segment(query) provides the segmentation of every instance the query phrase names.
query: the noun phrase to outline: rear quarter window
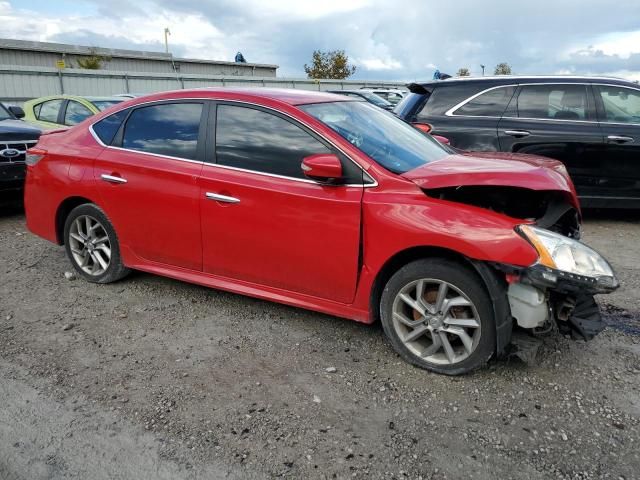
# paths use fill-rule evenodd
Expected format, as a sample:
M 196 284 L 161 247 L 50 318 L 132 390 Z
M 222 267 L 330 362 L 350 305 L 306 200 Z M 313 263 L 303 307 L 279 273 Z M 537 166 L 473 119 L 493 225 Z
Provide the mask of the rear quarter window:
M 109 116 L 94 124 L 92 128 L 97 137 L 106 145 L 110 145 L 112 142 L 122 123 L 129 113 L 129 109 L 126 109 Z
M 481 94 L 469 101 L 453 112 L 453 115 L 460 116 L 501 117 L 505 111 L 516 89 L 516 86 L 506 86 L 493 89 Z
M 416 115 L 418 121 L 426 117 L 443 115 L 453 107 L 470 97 L 486 89 L 491 87 L 491 85 L 483 85 L 468 83 L 470 84 L 438 85 L 433 91 L 428 100 Z

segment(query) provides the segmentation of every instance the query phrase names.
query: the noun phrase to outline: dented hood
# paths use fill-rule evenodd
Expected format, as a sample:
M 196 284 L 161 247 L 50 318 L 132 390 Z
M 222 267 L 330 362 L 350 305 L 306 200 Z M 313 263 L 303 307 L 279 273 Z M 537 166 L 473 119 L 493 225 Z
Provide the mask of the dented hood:
M 463 186 L 496 186 L 519 187 L 534 190 L 549 190 L 562 191 L 568 193 L 577 205 L 575 189 L 562 163 L 548 158 L 531 155 L 502 153 L 496 152 L 474 152 L 455 154 L 406 172 L 402 176 L 412 181 L 424 189 L 433 189 Z

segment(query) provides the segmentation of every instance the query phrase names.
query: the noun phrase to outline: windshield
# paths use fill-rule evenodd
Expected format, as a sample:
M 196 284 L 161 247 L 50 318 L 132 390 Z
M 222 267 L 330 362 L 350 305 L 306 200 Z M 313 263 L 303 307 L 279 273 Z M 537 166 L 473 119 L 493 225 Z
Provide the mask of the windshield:
M 368 92 L 362 92 L 361 94 L 370 102 L 374 104 L 379 107 L 386 108 L 392 106 L 390 102 L 387 101 L 383 98 L 379 96 L 374 93 Z
M 11 119 L 13 119 L 13 117 L 8 111 L 3 104 L 0 103 L 0 121 Z
M 105 109 L 122 102 L 124 99 L 115 99 L 111 100 L 93 100 L 92 103 L 101 111 L 105 110 Z
M 453 153 L 430 136 L 423 133 L 390 113 L 363 102 L 346 101 L 303 105 L 298 107 L 322 122 L 388 170 L 400 174 L 445 157 Z

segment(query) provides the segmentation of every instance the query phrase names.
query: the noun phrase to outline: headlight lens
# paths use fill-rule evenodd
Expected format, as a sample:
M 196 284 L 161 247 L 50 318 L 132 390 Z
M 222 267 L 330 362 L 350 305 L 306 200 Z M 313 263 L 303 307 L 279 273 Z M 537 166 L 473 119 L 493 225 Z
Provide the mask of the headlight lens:
M 577 241 L 548 230 L 529 225 L 520 225 L 519 230 L 531 243 L 538 250 L 540 264 L 551 268 L 570 273 L 598 279 L 605 283 L 615 283 L 615 275 L 610 265 L 600 254 L 583 244 Z

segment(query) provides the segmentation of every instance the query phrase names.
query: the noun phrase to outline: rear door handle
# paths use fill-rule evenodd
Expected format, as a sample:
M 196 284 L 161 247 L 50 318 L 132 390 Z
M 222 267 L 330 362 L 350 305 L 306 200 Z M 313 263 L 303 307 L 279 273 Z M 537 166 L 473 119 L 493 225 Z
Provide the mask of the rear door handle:
M 507 135 L 515 137 L 526 137 L 530 135 L 530 132 L 522 130 L 507 130 L 503 132 Z
M 208 199 L 213 200 L 224 203 L 230 203 L 234 204 L 240 202 L 240 199 L 233 197 L 214 193 L 210 192 L 206 192 L 205 197 Z
M 607 139 L 609 143 L 630 143 L 634 142 L 634 138 L 632 137 L 627 136 L 609 135 Z
M 127 179 L 117 176 L 110 175 L 106 174 L 102 174 L 101 177 L 102 180 L 111 183 L 118 184 L 122 184 L 127 183 Z

